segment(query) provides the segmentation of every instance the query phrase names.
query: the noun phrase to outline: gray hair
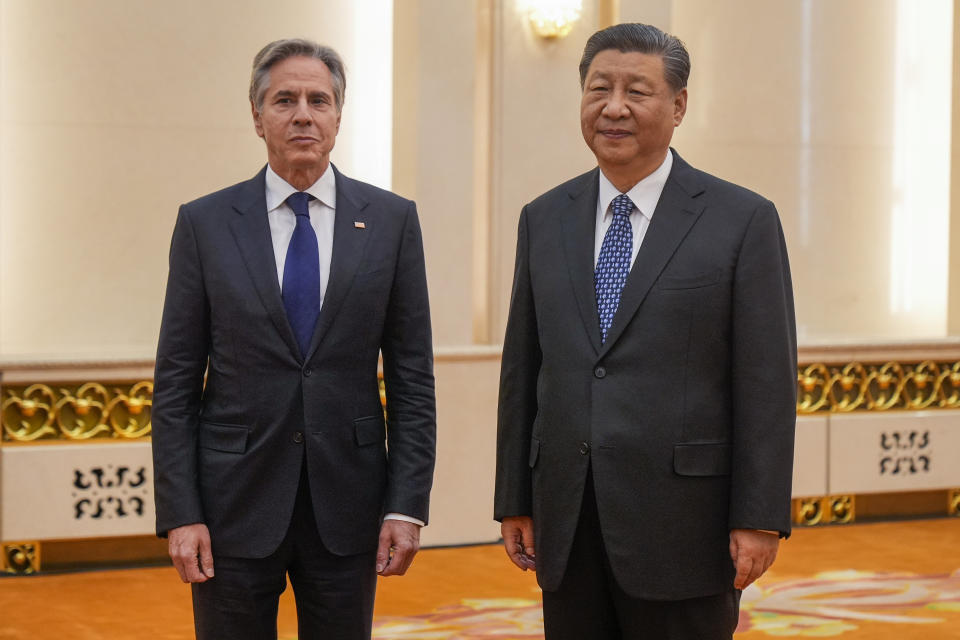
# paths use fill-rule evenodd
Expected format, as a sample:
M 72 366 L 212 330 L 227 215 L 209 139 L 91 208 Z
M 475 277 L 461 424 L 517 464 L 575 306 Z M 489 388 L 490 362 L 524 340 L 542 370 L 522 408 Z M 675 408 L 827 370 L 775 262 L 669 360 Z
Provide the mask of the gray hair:
M 595 56 L 601 51 L 614 49 L 624 53 L 633 52 L 660 55 L 663 61 L 665 80 L 675 92 L 686 87 L 690 71 L 690 60 L 689 55 L 682 41 L 675 37 L 662 31 L 655 26 L 637 23 L 625 23 L 608 27 L 593 34 L 586 43 L 579 67 L 581 89 L 583 89 L 588 70 Z
M 254 58 L 249 91 L 249 99 L 259 113 L 262 108 L 264 97 L 269 86 L 269 73 L 272 66 L 288 58 L 302 56 L 318 59 L 326 65 L 331 74 L 335 102 L 338 112 L 342 111 L 346 84 L 344 63 L 337 52 L 332 48 L 304 39 L 285 39 L 272 42 L 264 47 Z

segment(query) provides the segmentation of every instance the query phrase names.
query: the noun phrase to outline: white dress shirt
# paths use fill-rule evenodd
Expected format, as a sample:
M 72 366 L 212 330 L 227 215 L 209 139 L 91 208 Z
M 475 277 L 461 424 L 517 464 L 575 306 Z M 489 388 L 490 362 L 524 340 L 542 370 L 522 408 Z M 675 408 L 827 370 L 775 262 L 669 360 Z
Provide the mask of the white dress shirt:
M 309 201 L 308 209 L 310 220 L 318 241 L 321 290 L 321 305 L 329 281 L 333 244 L 336 203 L 336 183 L 332 165 L 328 165 L 327 169 L 319 179 L 305 191 L 315 198 Z M 268 165 L 266 172 L 265 189 L 267 213 L 279 283 L 282 291 L 283 281 L 283 273 L 287 251 L 296 223 L 296 216 L 292 209 L 286 202 L 287 198 L 298 190 L 285 181 Z M 383 519 L 401 520 L 424 526 L 424 521 L 398 513 L 387 513 Z
M 635 206 L 629 217 L 633 233 L 633 242 L 631 260 L 631 268 L 635 260 L 672 167 L 673 159 L 672 152 L 668 150 L 666 157 L 661 165 L 649 175 L 632 187 L 626 194 Z M 604 237 L 612 221 L 613 213 L 610 207 L 613 200 L 621 193 L 600 170 L 599 175 L 599 193 L 597 207 L 597 218 L 595 228 L 595 266 L 598 260 Z

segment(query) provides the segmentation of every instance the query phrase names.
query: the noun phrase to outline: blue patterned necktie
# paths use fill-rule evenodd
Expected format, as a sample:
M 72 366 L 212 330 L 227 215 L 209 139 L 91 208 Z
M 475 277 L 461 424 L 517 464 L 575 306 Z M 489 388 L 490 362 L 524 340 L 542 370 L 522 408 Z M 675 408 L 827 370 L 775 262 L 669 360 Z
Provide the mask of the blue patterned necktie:
M 288 320 L 299 344 L 301 355 L 306 358 L 307 353 L 321 305 L 321 286 L 319 264 L 319 253 L 317 236 L 310 222 L 308 203 L 313 197 L 304 192 L 298 192 L 289 196 L 286 201 L 296 216 L 296 225 L 288 246 L 283 272 L 282 297 Z
M 618 307 L 622 290 L 631 266 L 633 239 L 633 232 L 629 217 L 634 205 L 627 195 L 621 194 L 612 201 L 613 218 L 604 236 L 595 271 L 595 289 L 601 336 L 601 344 L 605 343 L 607 335 Z

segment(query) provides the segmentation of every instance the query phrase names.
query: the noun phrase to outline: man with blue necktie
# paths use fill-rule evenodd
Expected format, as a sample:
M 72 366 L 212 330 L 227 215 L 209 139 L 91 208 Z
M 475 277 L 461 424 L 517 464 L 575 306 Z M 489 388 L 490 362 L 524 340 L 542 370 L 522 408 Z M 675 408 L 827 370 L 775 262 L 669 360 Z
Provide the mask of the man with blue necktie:
M 582 134 L 600 166 L 549 191 L 526 206 L 520 216 L 514 284 L 502 359 L 495 508 L 508 556 L 520 569 L 535 569 L 542 589 L 546 640 L 730 640 L 738 621 L 739 593 L 772 564 L 780 538 L 790 533 L 790 493 L 795 410 L 796 338 L 790 274 L 780 221 L 772 203 L 758 195 L 690 167 L 669 145 L 686 112 L 689 56 L 680 40 L 646 24 L 620 24 L 598 32 L 588 40 L 580 65 Z
M 153 441 L 158 535 L 169 537 L 169 552 L 182 581 L 191 583 L 197 638 L 276 639 L 278 600 L 289 578 L 296 598 L 300 638 L 369 639 L 377 575 L 403 575 L 418 549 L 420 527 L 426 524 L 435 453 L 435 402 L 430 321 L 421 234 L 414 202 L 344 176 L 330 162 L 345 96 L 344 65 L 335 50 L 304 40 L 281 40 L 265 46 L 254 59 L 249 96 L 256 132 L 266 143 L 268 163 L 254 178 L 181 206 L 173 236 L 169 274 L 157 356 L 153 413 Z M 378 359 L 382 355 L 387 404 L 385 418 L 379 396 Z

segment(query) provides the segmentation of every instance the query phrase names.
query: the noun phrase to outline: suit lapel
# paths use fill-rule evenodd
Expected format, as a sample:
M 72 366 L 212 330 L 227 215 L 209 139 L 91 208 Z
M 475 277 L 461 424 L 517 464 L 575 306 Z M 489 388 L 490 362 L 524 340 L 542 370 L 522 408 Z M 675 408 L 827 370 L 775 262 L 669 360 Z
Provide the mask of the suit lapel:
M 704 206 L 703 202 L 695 199 L 704 189 L 698 183 L 694 170 L 674 152 L 674 164 L 658 203 L 634 264 L 626 280 L 619 305 L 605 342 L 598 356 L 603 357 L 617 341 L 647 295 L 650 289 L 684 238 L 702 213 Z
M 230 226 L 258 295 L 281 337 L 294 354 L 299 354 L 299 347 L 288 321 L 282 300 L 266 207 L 265 190 L 265 178 L 266 166 L 256 177 L 244 184 L 239 196 L 233 206 L 239 214 L 232 219 Z
M 600 335 L 594 283 L 594 245 L 597 203 L 599 186 L 599 168 L 581 176 L 583 180 L 573 184 L 568 194 L 572 201 L 571 205 L 563 208 L 560 218 L 567 266 L 584 328 L 595 351 L 600 351 Z
M 368 203 L 356 185 L 355 181 L 345 177 L 333 166 L 335 172 L 337 199 L 335 213 L 333 245 L 329 278 L 320 313 L 305 360 L 309 360 L 318 347 L 341 307 L 362 261 L 369 237 L 375 230 L 366 210 Z M 355 227 L 355 222 L 363 222 L 363 228 Z

